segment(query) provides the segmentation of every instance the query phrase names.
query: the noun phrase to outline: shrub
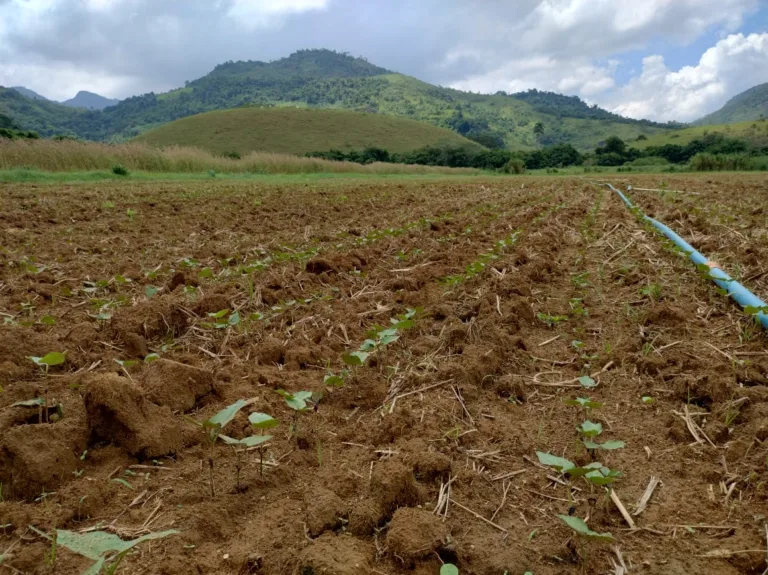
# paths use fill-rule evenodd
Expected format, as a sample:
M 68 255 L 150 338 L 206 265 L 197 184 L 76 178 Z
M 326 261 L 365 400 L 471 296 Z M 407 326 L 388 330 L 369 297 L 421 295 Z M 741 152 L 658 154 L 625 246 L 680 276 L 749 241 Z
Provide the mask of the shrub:
M 120 176 L 126 176 L 130 173 L 129 172 L 125 167 L 119 164 L 114 164 L 116 165 L 113 165 L 111 170 L 113 174 Z
M 520 174 L 525 173 L 526 168 L 523 160 L 519 158 L 511 158 L 505 165 L 503 169 L 504 173 L 509 173 Z
M 242 155 L 238 152 L 234 151 L 230 151 L 228 152 L 223 152 L 221 155 L 222 157 L 231 159 L 236 160 L 240 160 Z
M 733 171 L 753 169 L 753 164 L 750 157 L 745 154 L 719 154 L 699 153 L 692 158 L 690 164 L 691 169 L 695 171 L 711 171 L 728 170 Z
M 625 164 L 625 166 L 628 165 L 637 167 L 638 166 L 646 166 L 667 165 L 670 163 L 666 158 L 658 156 L 651 156 L 645 157 L 638 158 L 632 161 Z

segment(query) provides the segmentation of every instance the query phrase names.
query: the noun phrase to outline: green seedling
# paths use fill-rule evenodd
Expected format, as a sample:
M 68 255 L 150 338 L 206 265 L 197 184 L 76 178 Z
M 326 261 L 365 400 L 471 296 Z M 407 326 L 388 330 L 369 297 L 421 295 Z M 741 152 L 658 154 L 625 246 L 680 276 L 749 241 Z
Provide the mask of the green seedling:
M 201 324 L 203 327 L 217 329 L 224 329 L 238 326 L 241 322 L 241 317 L 239 312 L 230 312 L 227 308 L 214 313 L 210 313 L 207 315 L 215 321 L 211 322 L 205 322 Z
M 51 352 L 42 357 L 28 356 L 27 358 L 38 366 L 42 368 L 47 375 L 50 367 L 63 364 L 66 360 L 66 352 Z
M 568 320 L 568 316 L 558 315 L 553 315 L 542 313 L 538 313 L 536 316 L 540 321 L 546 324 L 550 328 L 555 326 L 560 323 Z
M 156 295 L 160 290 L 160 289 L 156 287 L 151 285 L 147 285 L 146 287 L 145 285 L 145 296 L 149 299 L 150 299 Z
M 661 295 L 661 286 L 658 284 L 650 284 L 640 289 L 640 295 L 644 296 L 650 300 L 655 301 L 659 299 Z
M 128 210 L 127 208 L 126 214 L 130 221 L 133 221 L 138 212 L 134 210 L 129 208 Z
M 655 403 L 655 399 L 653 397 L 647 396 L 643 396 L 641 399 L 642 403 L 646 405 L 651 405 Z
M 221 434 L 221 432 L 236 416 L 241 409 L 251 404 L 256 400 L 239 400 L 223 409 L 207 420 L 201 423 L 187 417 L 187 420 L 201 427 L 205 434 L 208 446 L 208 459 L 210 474 L 209 476 L 211 496 L 215 497 L 214 476 L 214 468 L 215 446 L 216 442 L 219 438 L 226 443 L 230 445 L 244 445 L 247 447 L 254 445 L 258 445 L 259 441 L 255 441 L 250 445 L 243 440 L 238 440 Z
M 567 474 L 572 477 L 584 477 L 586 480 L 595 485 L 606 485 L 612 483 L 622 476 L 620 472 L 611 470 L 598 462 L 591 463 L 585 466 L 580 467 L 567 459 L 541 452 L 537 452 L 537 456 L 541 464 L 552 467 L 561 473 Z
M 589 398 L 580 398 L 573 399 L 563 400 L 563 403 L 570 406 L 577 407 L 581 407 L 586 410 L 591 409 L 596 409 L 603 408 L 604 404 L 600 402 L 594 401 Z
M 50 315 L 44 315 L 38 320 L 40 324 L 48 326 L 52 326 L 56 325 L 56 318 Z
M 261 431 L 261 437 L 271 438 L 273 436 L 264 435 L 264 431 L 275 427 L 279 425 L 279 421 L 268 414 L 258 412 L 254 412 L 249 415 L 249 421 L 252 428 Z M 264 447 L 263 442 L 259 445 L 260 461 L 260 476 L 263 476 L 263 465 Z
M 589 389 L 597 387 L 597 383 L 592 377 L 588 376 L 582 376 L 578 378 L 578 383 L 583 387 Z
M 122 539 L 116 535 L 102 531 L 96 531 L 83 534 L 64 530 L 56 530 L 52 536 L 31 526 L 30 529 L 39 535 L 53 542 L 53 545 L 61 546 L 77 554 L 92 560 L 94 564 L 81 574 L 84 575 L 98 575 L 104 567 L 107 573 L 114 573 L 118 564 L 130 549 L 145 541 L 163 538 L 179 533 L 175 530 L 170 530 L 148 534 L 133 540 L 127 541 Z
M 440 575 L 459 575 L 459 570 L 455 565 L 448 563 L 442 565 L 440 571 Z
M 282 396 L 287 405 L 294 411 L 293 418 L 290 428 L 291 433 L 296 433 L 298 430 L 298 417 L 299 413 L 313 410 L 317 410 L 319 402 L 323 396 L 322 392 L 299 391 L 294 393 L 290 393 L 278 388 L 275 392 Z

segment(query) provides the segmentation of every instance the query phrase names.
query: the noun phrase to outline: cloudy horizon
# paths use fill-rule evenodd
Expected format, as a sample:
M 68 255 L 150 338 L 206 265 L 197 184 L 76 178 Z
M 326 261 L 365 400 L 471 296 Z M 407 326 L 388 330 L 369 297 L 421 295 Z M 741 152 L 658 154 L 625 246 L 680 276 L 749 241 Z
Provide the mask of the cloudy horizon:
M 325 48 L 367 58 L 371 63 L 432 83 L 480 93 L 517 92 L 533 88 L 572 95 L 624 116 L 662 121 L 691 121 L 720 108 L 730 98 L 757 84 L 768 82 L 768 7 L 764 0 L 648 0 L 642 3 L 623 0 L 485 0 L 471 3 L 457 0 L 425 0 L 417 4 L 403 0 L 357 2 L 347 0 L 191 0 L 182 3 L 175 0 L 0 0 L 0 86 L 24 86 L 56 101 L 66 100 L 82 89 L 116 98 L 174 89 L 211 71 L 216 65 L 231 60 L 276 60 L 300 49 Z

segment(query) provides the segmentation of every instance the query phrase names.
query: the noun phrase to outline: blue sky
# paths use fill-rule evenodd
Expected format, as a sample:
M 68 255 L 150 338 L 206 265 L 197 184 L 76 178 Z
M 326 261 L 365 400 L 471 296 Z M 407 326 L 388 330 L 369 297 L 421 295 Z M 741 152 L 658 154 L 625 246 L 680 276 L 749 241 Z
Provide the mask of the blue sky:
M 575 95 L 624 115 L 661 120 L 691 121 L 722 106 L 727 99 L 754 85 L 768 81 L 768 8 L 765 0 L 475 0 L 279 0 L 0 0 L 0 85 L 23 85 L 57 101 L 69 98 L 82 89 L 120 98 L 151 91 L 164 92 L 209 72 L 215 65 L 228 60 L 274 60 L 303 48 L 328 48 L 366 57 L 375 64 L 438 84 L 477 92 L 518 91 L 534 88 Z

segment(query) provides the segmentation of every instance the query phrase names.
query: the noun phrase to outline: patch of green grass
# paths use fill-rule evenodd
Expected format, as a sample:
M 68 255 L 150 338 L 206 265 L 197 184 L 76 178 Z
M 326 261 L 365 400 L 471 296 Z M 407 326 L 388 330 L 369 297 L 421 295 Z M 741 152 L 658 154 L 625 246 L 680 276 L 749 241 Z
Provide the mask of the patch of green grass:
M 141 134 L 135 140 L 155 146 L 170 146 L 175 145 L 195 147 L 220 155 L 237 153 L 244 154 L 254 151 L 263 152 L 298 154 L 336 149 L 344 151 L 360 150 L 370 146 L 386 149 L 391 153 L 412 151 L 428 146 L 447 146 L 480 149 L 479 145 L 450 130 L 410 119 L 340 110 L 293 108 L 286 107 L 266 108 L 250 107 L 204 113 L 178 120 Z

